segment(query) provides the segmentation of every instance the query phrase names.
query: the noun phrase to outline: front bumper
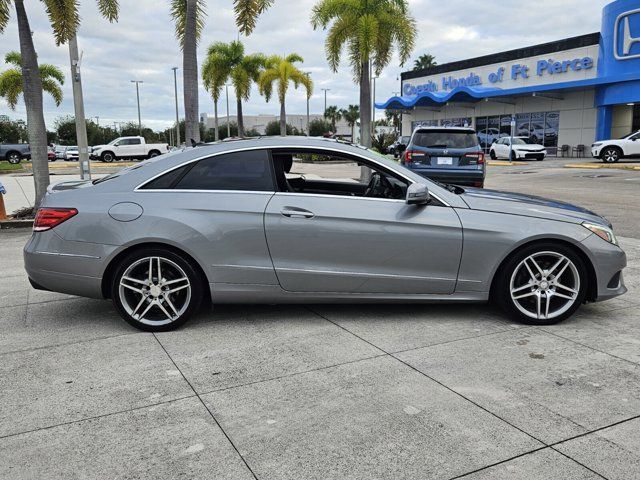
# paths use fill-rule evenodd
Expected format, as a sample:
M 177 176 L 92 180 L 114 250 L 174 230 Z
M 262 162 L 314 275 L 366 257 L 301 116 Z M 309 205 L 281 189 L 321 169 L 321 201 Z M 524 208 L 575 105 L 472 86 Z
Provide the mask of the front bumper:
M 626 253 L 619 247 L 611 244 L 605 241 L 593 233 L 582 242 L 588 251 L 590 255 L 596 275 L 597 285 L 596 301 L 604 301 L 621 295 L 627 292 L 622 273 L 627 264 Z
M 547 156 L 547 151 L 545 150 L 537 152 L 528 151 L 520 150 L 515 150 L 516 156 L 517 159 L 530 160 L 542 160 Z
M 602 146 L 598 146 L 596 147 L 592 147 L 591 150 L 591 154 L 593 158 L 600 158 L 601 150 L 602 150 Z

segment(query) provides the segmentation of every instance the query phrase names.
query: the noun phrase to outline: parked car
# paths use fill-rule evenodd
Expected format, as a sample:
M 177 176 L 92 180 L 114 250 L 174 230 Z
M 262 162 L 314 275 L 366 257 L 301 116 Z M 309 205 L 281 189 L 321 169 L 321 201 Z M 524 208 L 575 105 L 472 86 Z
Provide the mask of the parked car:
M 601 159 L 605 163 L 614 163 L 623 158 L 640 158 L 640 131 L 638 131 L 616 140 L 609 140 L 596 142 L 592 145 L 591 149 L 592 157 Z
M 483 187 L 486 173 L 485 157 L 474 129 L 463 127 L 419 127 L 414 131 L 403 157 L 403 165 L 418 174 L 439 182 L 479 187 Z
M 134 136 L 136 137 L 118 137 L 107 145 L 94 147 L 89 157 L 106 162 L 111 162 L 121 159 L 142 159 L 151 158 L 169 152 L 169 145 L 165 143 L 150 144 L 145 141 L 144 137 Z
M 51 162 L 55 162 L 56 160 L 56 156 L 54 148 L 50 147 L 49 146 L 47 150 L 48 160 Z
M 29 144 L 0 144 L 0 160 L 6 160 L 12 164 L 19 164 L 23 159 L 28 160 L 31 158 L 31 153 L 30 149 Z
M 65 148 L 64 156 L 64 160 L 67 161 L 78 161 L 79 159 L 79 154 L 78 147 L 76 146 L 69 146 Z
M 399 136 L 388 148 L 387 154 L 392 154 L 395 158 L 400 157 L 406 149 L 407 146 L 410 140 L 411 136 Z
M 537 197 L 471 188 L 449 188 L 433 182 L 369 149 L 328 140 L 300 137 L 274 137 L 204 145 L 168 154 L 152 162 L 143 162 L 97 180 L 63 182 L 50 188 L 35 216 L 34 232 L 24 249 L 25 268 L 33 287 L 95 298 L 111 298 L 121 316 L 137 328 L 154 331 L 178 328 L 208 299 L 216 303 L 384 302 L 482 302 L 494 298 L 512 319 L 535 324 L 551 324 L 569 317 L 583 302 L 607 300 L 627 292 L 621 275 L 627 261 L 607 220 L 580 207 Z M 373 171 L 369 182 L 360 182 L 360 165 Z M 447 135 L 467 133 L 448 129 Z
M 491 159 L 509 159 L 512 161 L 525 159 L 526 160 L 530 159 L 540 161 L 544 160 L 548 152 L 543 145 L 538 144 L 528 137 L 513 137 L 513 145 L 511 149 L 511 137 L 503 137 L 494 143 L 491 147 L 489 152 Z
M 67 147 L 62 145 L 57 145 L 54 147 L 55 157 L 56 155 L 56 160 L 64 160 L 64 154 Z
M 491 128 L 487 128 L 486 130 L 482 130 L 477 133 L 481 146 L 485 149 L 489 148 L 492 144 L 500 138 L 508 135 L 501 132 L 499 128 Z

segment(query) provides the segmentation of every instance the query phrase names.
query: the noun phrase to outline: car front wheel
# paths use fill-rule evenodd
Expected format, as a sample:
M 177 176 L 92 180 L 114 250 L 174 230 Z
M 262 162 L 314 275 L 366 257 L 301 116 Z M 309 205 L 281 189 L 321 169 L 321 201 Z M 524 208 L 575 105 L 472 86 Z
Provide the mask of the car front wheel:
M 622 152 L 617 148 L 613 147 L 609 147 L 604 149 L 601 154 L 601 158 L 604 163 L 615 163 L 619 161 L 622 156 Z
M 587 289 L 587 277 L 585 264 L 579 256 L 566 246 L 550 243 L 530 246 L 518 252 L 509 258 L 499 274 L 493 294 L 509 316 L 526 324 L 545 325 L 557 323 L 571 316 L 584 301 Z
M 129 323 L 137 328 L 147 331 L 170 331 L 182 325 L 199 309 L 203 295 L 202 283 L 196 268 L 191 262 L 172 251 L 154 248 L 137 251 L 125 257 L 116 269 L 111 289 L 113 302 L 120 315 Z

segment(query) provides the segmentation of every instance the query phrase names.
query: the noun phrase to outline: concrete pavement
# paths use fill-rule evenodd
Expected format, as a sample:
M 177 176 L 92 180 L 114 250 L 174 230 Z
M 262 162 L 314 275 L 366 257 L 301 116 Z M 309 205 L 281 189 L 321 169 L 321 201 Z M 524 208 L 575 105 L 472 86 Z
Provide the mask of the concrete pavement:
M 591 479 L 602 478 L 626 480 L 640 478 L 640 279 L 640 239 L 622 238 L 630 263 L 625 273 L 630 293 L 607 303 L 584 305 L 575 317 L 559 325 L 541 328 L 516 325 L 490 306 L 434 305 L 378 306 L 224 306 L 201 314 L 180 331 L 156 334 L 138 332 L 121 320 L 109 302 L 31 290 L 26 282 L 20 251 L 30 233 L 23 231 L 1 231 L 0 236 L 2 280 L 0 290 L 0 479 L 48 478 L 393 479 Z

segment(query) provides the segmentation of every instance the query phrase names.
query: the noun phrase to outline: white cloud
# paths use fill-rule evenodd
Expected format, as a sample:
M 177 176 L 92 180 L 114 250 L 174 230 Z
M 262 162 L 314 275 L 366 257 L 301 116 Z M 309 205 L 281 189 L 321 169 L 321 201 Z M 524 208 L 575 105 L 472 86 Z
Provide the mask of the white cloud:
M 84 0 L 81 7 L 82 25 L 79 36 L 79 45 L 84 54 L 82 67 L 86 116 L 100 116 L 100 123 L 135 120 L 137 116 L 135 92 L 131 79 L 143 80 L 140 91 L 143 122 L 154 129 L 169 125 L 174 117 L 173 74 L 171 67 L 181 65 L 181 54 L 175 38 L 167 0 L 141 0 L 121 2 L 120 22 L 111 25 L 98 15 L 94 0 Z M 599 31 L 602 7 L 610 0 L 538 0 L 534 3 L 493 0 L 474 2 L 467 0 L 409 0 L 410 9 L 417 21 L 418 38 L 412 60 L 424 53 L 431 53 L 442 63 L 592 32 Z M 248 52 L 260 51 L 266 54 L 285 54 L 295 51 L 305 59 L 303 69 L 310 72 L 316 86 L 311 102 L 311 112 L 322 112 L 324 97 L 321 88 L 330 88 L 326 102 L 342 106 L 358 103 L 358 88 L 353 82 L 351 70 L 345 62 L 335 74 L 327 66 L 324 50 L 325 32 L 311 29 L 308 19 L 315 0 L 276 0 L 274 6 L 260 18 L 255 32 L 244 40 Z M 69 72 L 68 51 L 66 45 L 56 48 L 42 2 L 26 2 L 39 61 L 56 64 Z M 228 41 L 237 38 L 231 0 L 208 0 L 206 27 L 199 49 L 199 62 L 203 60 L 207 45 L 214 41 Z M 377 100 L 381 101 L 399 89 L 398 77 L 401 70 L 396 56 L 377 81 Z M 45 97 L 45 116 L 50 128 L 57 117 L 73 113 L 71 87 L 68 81 L 64 87 L 65 100 L 58 109 L 50 98 Z M 251 99 L 244 107 L 245 113 L 279 113 L 276 100 L 266 103 L 254 87 Z M 0 55 L 18 48 L 17 28 L 14 14 L 4 34 L 0 36 Z M 287 111 L 292 113 L 306 112 L 305 94 L 291 89 L 287 99 Z M 206 91 L 200 87 L 200 112 L 213 112 L 212 101 Z M 25 118 L 23 105 L 13 112 L 0 100 L 0 114 L 7 113 L 13 117 Z M 230 108 L 235 113 L 235 99 L 231 88 Z M 179 92 L 182 83 L 179 70 Z M 226 108 L 222 101 L 220 113 Z

